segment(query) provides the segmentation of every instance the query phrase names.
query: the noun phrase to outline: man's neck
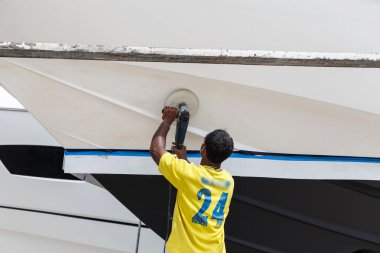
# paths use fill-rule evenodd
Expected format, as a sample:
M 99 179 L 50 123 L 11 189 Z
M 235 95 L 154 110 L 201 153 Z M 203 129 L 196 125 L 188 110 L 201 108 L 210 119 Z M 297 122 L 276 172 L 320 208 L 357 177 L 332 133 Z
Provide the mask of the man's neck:
M 221 165 L 220 163 L 218 164 L 217 164 L 205 159 L 202 159 L 200 165 L 204 166 L 213 167 L 215 169 L 220 169 Z

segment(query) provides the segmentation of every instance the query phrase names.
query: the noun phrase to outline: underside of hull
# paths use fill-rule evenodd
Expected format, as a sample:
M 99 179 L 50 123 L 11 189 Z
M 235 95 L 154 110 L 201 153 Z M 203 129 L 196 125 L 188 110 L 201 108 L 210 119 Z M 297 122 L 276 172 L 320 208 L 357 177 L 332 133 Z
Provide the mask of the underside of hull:
M 377 182 L 355 181 L 333 181 L 274 179 L 235 177 L 235 186 L 234 194 L 226 224 L 226 240 L 227 252 L 255 252 L 278 253 L 283 252 L 302 253 L 306 252 L 315 253 L 345 253 L 362 252 L 359 250 L 369 250 L 368 252 L 380 252 L 380 235 L 378 214 L 379 210 L 380 184 Z M 122 203 L 142 220 L 163 239 L 167 236 L 167 215 L 169 183 L 161 176 L 117 175 L 101 175 L 94 175 L 96 179 Z M 173 189 L 171 202 L 173 207 L 175 200 L 175 192 Z

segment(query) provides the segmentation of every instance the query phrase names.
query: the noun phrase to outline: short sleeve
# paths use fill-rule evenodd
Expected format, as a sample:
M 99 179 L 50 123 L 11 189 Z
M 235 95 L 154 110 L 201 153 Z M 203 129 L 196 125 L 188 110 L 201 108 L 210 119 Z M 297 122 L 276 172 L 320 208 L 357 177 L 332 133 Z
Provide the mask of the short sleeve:
M 175 188 L 180 189 L 183 180 L 190 172 L 191 174 L 191 168 L 190 164 L 186 161 L 182 159 L 177 158 L 177 156 L 169 153 L 170 152 L 166 152 L 160 159 L 159 166 L 158 168 L 160 172 Z

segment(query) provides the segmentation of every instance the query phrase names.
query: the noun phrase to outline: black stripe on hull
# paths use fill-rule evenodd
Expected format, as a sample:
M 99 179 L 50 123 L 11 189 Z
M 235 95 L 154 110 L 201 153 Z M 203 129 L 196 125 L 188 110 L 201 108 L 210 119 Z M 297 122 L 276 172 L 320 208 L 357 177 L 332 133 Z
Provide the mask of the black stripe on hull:
M 76 215 L 72 214 L 61 213 L 48 211 L 34 209 L 24 208 L 9 206 L 0 205 L 1 210 L 2 209 L 6 209 L 19 211 L 37 213 L 41 214 L 59 216 L 63 217 L 70 218 L 85 220 L 91 221 L 100 222 L 111 224 L 115 224 L 120 225 L 138 227 L 139 225 L 140 224 L 125 222 L 114 220 L 104 219 L 92 217 Z M 141 225 L 141 227 L 145 228 L 149 228 L 145 225 Z
M 73 180 L 79 180 L 72 175 L 64 173 L 63 168 L 64 149 L 62 147 L 23 145 L 4 145 L 0 147 L 0 159 L 11 174 L 36 177 L 60 179 Z

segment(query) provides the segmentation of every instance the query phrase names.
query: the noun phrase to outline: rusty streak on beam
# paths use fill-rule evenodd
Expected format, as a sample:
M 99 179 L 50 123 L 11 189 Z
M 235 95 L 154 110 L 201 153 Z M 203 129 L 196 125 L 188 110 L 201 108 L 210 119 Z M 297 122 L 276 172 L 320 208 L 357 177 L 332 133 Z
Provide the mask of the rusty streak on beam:
M 380 54 L 332 53 L 302 52 L 266 51 L 254 50 L 238 50 L 216 49 L 190 49 L 170 48 L 136 47 L 120 46 L 116 47 L 99 45 L 72 45 L 49 43 L 34 43 L 0 42 L 0 57 L 27 58 L 70 59 L 83 60 L 127 61 L 142 62 L 195 63 L 220 64 L 258 65 L 279 66 L 297 66 L 320 67 L 341 67 L 364 68 L 380 68 Z

